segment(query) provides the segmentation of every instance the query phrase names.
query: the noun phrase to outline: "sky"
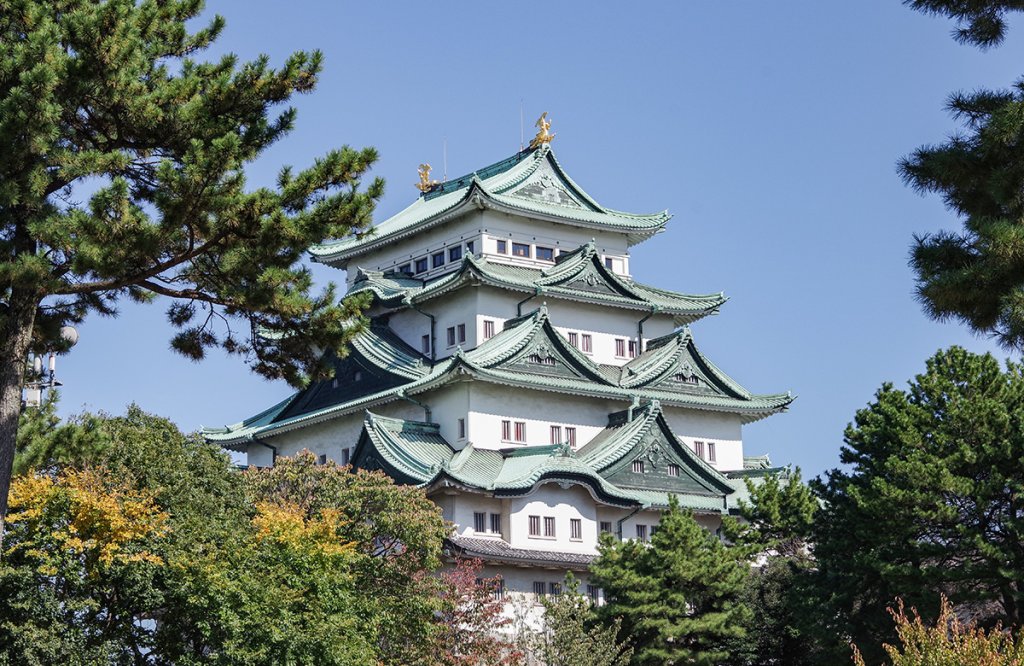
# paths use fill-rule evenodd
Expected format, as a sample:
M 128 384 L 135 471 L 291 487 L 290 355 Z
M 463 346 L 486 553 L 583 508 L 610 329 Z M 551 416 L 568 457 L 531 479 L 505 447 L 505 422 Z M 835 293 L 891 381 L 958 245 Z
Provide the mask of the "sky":
M 440 176 L 447 144 L 447 173 L 458 177 L 517 152 L 523 111 L 528 139 L 536 116 L 549 112 L 557 157 L 575 181 L 604 206 L 639 213 L 668 209 L 673 215 L 666 232 L 632 249 L 631 270 L 642 283 L 690 293 L 724 292 L 730 299 L 718 314 L 692 326 L 698 345 L 710 359 L 754 393 L 792 392 L 798 396 L 789 411 L 744 428 L 746 455 L 770 454 L 773 463 L 798 465 L 811 477 L 838 465 L 844 429 L 884 381 L 903 386 L 937 350 L 954 344 L 1007 357 L 990 339 L 972 336 L 963 325 L 930 321 L 914 299 L 914 278 L 906 263 L 913 236 L 961 226 L 936 195 L 922 196 L 901 183 L 895 162 L 921 145 L 940 142 L 958 128 L 943 106 L 952 91 L 1011 85 L 1023 71 L 1024 23 L 1012 23 L 1006 43 L 985 53 L 953 42 L 950 21 L 913 12 L 896 0 L 845 3 L 814 0 L 711 2 L 562 3 L 233 1 L 208 0 L 207 11 L 227 18 L 225 34 L 201 59 L 232 52 L 247 61 L 265 53 L 278 65 L 293 51 L 320 49 L 326 60 L 317 90 L 295 99 L 297 127 L 248 170 L 250 186 L 270 185 L 281 165 L 303 167 L 335 146 L 376 146 L 381 156 L 373 171 L 388 183 L 375 218 L 381 221 L 414 201 L 417 164 L 430 162 Z M 170 352 L 165 300 L 150 306 L 124 304 L 117 318 L 93 317 L 80 326 L 80 343 L 58 362 L 64 415 L 92 409 L 121 414 L 129 403 L 170 418 L 186 430 L 237 422 L 288 396 L 290 387 L 254 376 L 239 358 L 214 354 L 198 364 Z M 343 282 L 343 273 L 318 266 L 317 280 Z

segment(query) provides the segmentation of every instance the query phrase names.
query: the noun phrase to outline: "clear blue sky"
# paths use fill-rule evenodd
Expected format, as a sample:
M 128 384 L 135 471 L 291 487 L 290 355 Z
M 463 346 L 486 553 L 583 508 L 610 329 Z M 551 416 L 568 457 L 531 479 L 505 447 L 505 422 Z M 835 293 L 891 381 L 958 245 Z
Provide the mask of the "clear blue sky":
M 989 340 L 972 337 L 962 326 L 928 321 L 914 300 L 912 275 L 906 265 L 912 234 L 960 226 L 936 197 L 921 197 L 900 183 L 895 160 L 922 144 L 940 141 L 957 127 L 942 107 L 953 90 L 1008 85 L 1024 72 L 1024 24 L 1013 24 L 1006 44 L 987 53 L 953 43 L 950 22 L 912 12 L 897 0 L 760 2 L 566 3 L 259 2 L 209 2 L 208 10 L 226 16 L 228 28 L 210 57 L 230 50 L 246 60 L 266 52 L 279 65 L 292 50 L 322 49 L 326 68 L 317 91 L 297 99 L 297 128 L 250 171 L 252 185 L 269 184 L 281 164 L 302 166 L 335 145 L 376 146 L 382 156 L 374 172 L 388 181 L 377 218 L 381 220 L 412 202 L 418 163 L 442 164 L 442 142 L 447 139 L 449 176 L 456 176 L 510 155 L 519 148 L 521 99 L 529 125 L 543 110 L 551 113 L 557 156 L 577 182 L 608 207 L 638 212 L 669 209 L 674 215 L 667 232 L 633 249 L 633 275 L 645 283 L 688 292 L 724 292 L 731 298 L 720 314 L 693 327 L 700 347 L 721 367 L 754 392 L 792 391 L 799 396 L 791 410 L 745 429 L 748 454 L 770 453 L 774 462 L 800 464 L 810 476 L 836 465 L 844 428 L 884 380 L 904 384 L 938 348 L 955 344 L 1004 356 Z M 288 395 L 289 387 L 251 375 L 240 360 L 216 356 L 196 365 L 169 352 L 163 303 L 151 306 L 124 305 L 119 319 L 92 318 L 81 327 L 81 344 L 59 362 L 64 414 L 89 409 L 119 413 L 132 401 L 189 429 L 239 421 Z

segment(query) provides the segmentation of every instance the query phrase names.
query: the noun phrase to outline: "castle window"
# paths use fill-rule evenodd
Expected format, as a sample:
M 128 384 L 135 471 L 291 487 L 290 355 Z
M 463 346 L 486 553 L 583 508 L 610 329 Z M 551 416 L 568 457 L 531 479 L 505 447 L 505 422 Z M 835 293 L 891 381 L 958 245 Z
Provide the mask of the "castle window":
M 466 343 L 466 324 L 458 324 L 457 329 L 458 343 Z
M 454 262 L 460 260 L 462 257 L 462 246 L 456 246 L 449 249 L 448 253 L 450 262 Z
M 353 381 L 357 382 L 362 381 L 363 377 L 362 371 L 360 370 L 356 370 L 353 376 Z
M 555 518 L 547 515 L 544 519 L 544 537 L 555 537 Z
M 514 427 L 515 442 L 526 442 L 526 437 L 525 432 L 526 424 L 525 422 L 515 422 Z
M 474 253 L 474 241 L 469 241 L 465 243 L 466 251 L 469 255 Z
M 503 601 L 505 596 L 505 590 L 504 579 L 499 578 L 492 583 L 492 597 L 494 601 Z
M 457 423 L 458 438 L 463 440 L 466 436 L 466 422 L 464 418 L 458 418 Z
M 502 534 L 501 523 L 501 514 L 495 513 L 490 513 L 490 532 L 496 534 Z
M 498 254 L 507 254 L 507 241 L 503 240 L 498 240 L 496 243 L 496 250 Z
M 526 244 L 516 243 L 512 243 L 512 255 L 517 257 L 530 258 L 530 245 Z
M 529 536 L 535 537 L 536 536 L 540 536 L 540 516 L 531 515 L 528 520 L 529 524 Z
M 443 251 L 432 255 L 432 266 L 435 268 L 443 266 L 445 262 L 445 255 Z
M 605 267 L 609 270 L 613 270 L 614 268 L 614 262 L 613 258 L 609 257 L 605 257 L 604 261 Z
M 502 420 L 502 426 L 501 437 L 503 441 L 511 441 L 511 420 Z
M 549 356 L 542 357 L 538 354 L 534 354 L 529 357 L 530 362 L 536 364 L 552 366 L 556 365 L 555 364 L 555 360 L 553 357 Z
M 582 343 L 582 348 L 581 348 L 584 353 L 592 353 L 593 349 L 591 333 L 590 335 L 585 333 L 581 335 Z
M 341 466 L 346 466 L 350 464 L 351 460 L 351 456 L 352 448 L 342 448 Z
M 644 542 L 648 541 L 648 529 L 646 525 L 642 525 L 638 524 L 636 527 L 636 536 L 637 540 Z
M 454 326 L 447 328 L 447 343 L 450 348 L 456 344 L 456 330 Z
M 674 464 L 669 464 L 667 467 L 667 472 L 668 476 L 673 477 L 678 477 L 680 474 L 680 469 L 678 465 Z
M 601 533 L 612 533 L 612 523 L 609 521 L 600 521 L 600 525 L 599 525 Z
M 566 441 L 570 446 L 575 447 L 576 445 L 576 427 L 565 427 Z
M 535 255 L 537 260 L 554 262 L 554 250 L 551 248 L 537 246 L 535 249 Z
M 320 454 L 318 457 L 317 464 L 322 465 L 326 465 L 327 463 L 327 455 L 325 454 Z
M 710 462 L 716 462 L 716 447 L 714 442 L 707 442 L 707 451 L 708 455 L 707 460 Z
M 555 425 L 550 426 L 550 444 L 558 444 L 562 442 L 561 426 Z
M 675 375 L 675 379 L 680 382 L 690 384 L 698 384 L 698 378 L 694 375 L 688 375 L 681 373 Z
M 625 357 L 626 351 L 625 339 L 615 339 L 615 355 L 620 358 Z
M 570 519 L 570 539 L 578 541 L 582 539 L 582 530 L 581 519 L 577 518 L 572 518 L 574 519 Z
M 638 350 L 637 342 L 631 339 L 628 343 L 628 356 L 631 358 L 636 358 Z
M 598 586 L 591 584 L 587 584 L 586 588 L 588 597 L 593 604 L 597 604 L 599 601 L 599 595 L 600 589 Z
M 430 354 L 430 335 L 423 335 L 421 338 L 421 350 L 423 354 L 428 355 Z
M 705 443 L 702 441 L 694 441 L 694 449 L 697 456 L 702 459 L 705 459 Z
M 495 333 L 495 322 L 491 320 L 485 320 L 483 323 L 483 336 L 485 340 L 494 337 Z
M 547 586 L 545 582 L 541 581 L 537 581 L 533 583 L 533 592 L 538 600 L 544 597 L 546 593 Z
M 486 530 L 486 513 L 482 512 L 474 512 L 474 532 L 483 534 Z
M 426 272 L 428 269 L 428 259 L 425 257 L 415 260 L 415 270 L 416 274 Z
M 568 340 L 571 345 L 576 348 L 579 348 L 579 334 L 576 332 L 568 332 Z
M 555 582 L 550 582 L 548 589 L 550 595 L 555 596 L 561 594 L 561 583 Z
M 404 274 L 412 274 L 412 265 L 408 263 L 402 265 L 397 268 L 397 272 Z
M 643 460 L 634 460 L 632 463 L 632 472 L 634 473 L 643 474 L 645 471 L 645 464 Z
M 333 378 L 335 379 L 332 379 L 332 388 L 336 390 L 339 386 L 339 381 L 337 378 Z

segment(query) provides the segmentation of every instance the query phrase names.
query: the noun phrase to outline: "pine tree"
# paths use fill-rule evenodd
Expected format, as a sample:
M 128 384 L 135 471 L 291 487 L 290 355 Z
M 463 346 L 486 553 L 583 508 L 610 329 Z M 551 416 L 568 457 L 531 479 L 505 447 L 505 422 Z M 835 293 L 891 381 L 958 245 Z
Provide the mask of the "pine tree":
M 639 666 L 670 664 L 717 664 L 729 656 L 724 648 L 728 641 L 742 636 L 749 611 L 740 601 L 747 567 L 718 538 L 699 525 L 690 512 L 680 509 L 677 498 L 670 496 L 670 504 L 649 544 L 636 541 L 617 542 L 607 534 L 602 539 L 599 558 L 591 566 L 593 583 L 603 588 L 606 603 L 597 611 L 606 622 L 621 621 L 621 632 L 634 646 L 633 663 Z
M 614 619 L 608 626 L 594 621 L 592 602 L 578 592 L 579 582 L 571 572 L 566 575 L 560 594 L 542 598 L 544 613 L 542 630 L 531 636 L 529 646 L 533 657 L 546 666 L 627 666 L 633 653 L 628 640 L 619 639 L 621 621 Z
M 1010 627 L 1024 622 L 1024 432 L 1024 366 L 1008 362 L 1005 372 L 991 355 L 978 356 L 956 347 L 937 353 L 905 391 L 886 383 L 847 429 L 840 459 L 845 468 L 832 470 L 816 490 L 824 504 L 816 522 L 814 553 L 821 573 L 819 586 L 834 611 L 821 613 L 822 621 L 830 624 L 846 656 L 847 635 L 867 650 L 895 637 L 885 608 L 899 596 L 929 619 L 938 614 L 940 594 L 946 593 L 954 604 L 989 624 L 999 621 Z M 870 661 L 882 655 L 868 654 Z
M 216 39 L 226 24 L 219 16 L 194 33 L 186 25 L 201 13 L 203 0 L 9 0 L 0 3 L 0 539 L 10 480 L 26 354 L 60 346 L 59 328 L 95 312 L 114 315 L 119 299 L 148 302 L 161 295 L 173 299 L 167 311 L 175 350 L 196 360 L 214 346 L 245 357 L 256 372 L 296 383 L 323 370 L 316 350 L 339 350 L 360 324 L 360 302 L 338 303 L 333 287 L 314 295 L 309 272 L 298 263 L 307 246 L 367 228 L 384 184 L 378 179 L 360 190 L 360 179 L 377 158 L 374 150 L 335 149 L 301 172 L 283 167 L 274 187 L 246 189 L 245 168 L 292 129 L 295 111 L 277 109 L 295 94 L 312 91 L 321 67 L 321 54 L 297 52 L 276 70 L 265 57 L 243 64 L 230 55 L 210 63 L 193 59 Z

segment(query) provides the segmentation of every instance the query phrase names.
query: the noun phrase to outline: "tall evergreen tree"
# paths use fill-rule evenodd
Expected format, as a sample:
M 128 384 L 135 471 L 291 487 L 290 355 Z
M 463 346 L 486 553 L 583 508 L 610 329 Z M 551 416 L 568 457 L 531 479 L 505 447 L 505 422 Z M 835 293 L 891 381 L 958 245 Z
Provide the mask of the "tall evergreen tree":
M 591 565 L 592 581 L 603 589 L 606 603 L 598 609 L 599 616 L 607 622 L 621 621 L 621 631 L 634 647 L 632 662 L 639 666 L 671 664 L 718 664 L 728 656 L 725 647 L 728 641 L 742 636 L 749 611 L 740 601 L 747 567 L 718 538 L 699 525 L 691 513 L 680 508 L 676 497 L 670 496 L 670 504 L 649 544 L 634 540 L 618 542 L 608 534 L 602 537 L 599 558 Z
M 895 639 L 886 607 L 899 597 L 931 619 L 938 613 L 940 593 L 946 593 L 954 604 L 988 624 L 1020 625 L 1024 619 L 1024 453 L 1024 366 L 1008 362 L 1005 372 L 991 355 L 979 356 L 955 347 L 929 358 L 924 374 L 918 375 L 904 391 L 884 383 L 871 404 L 856 413 L 855 422 L 847 428 L 840 460 L 846 467 L 830 471 L 816 490 L 825 503 L 816 522 L 814 553 L 820 570 L 820 587 L 829 598 L 834 612 L 820 614 L 837 637 L 845 659 L 850 637 L 864 648 Z M 882 655 L 868 654 L 869 661 Z
M 202 0 L 4 0 L 0 2 L 0 539 L 9 486 L 27 352 L 60 347 L 59 328 L 93 313 L 114 314 L 120 298 L 147 302 L 160 295 L 174 299 L 166 312 L 175 333 L 172 348 L 196 360 L 213 346 L 244 356 L 258 373 L 297 382 L 320 369 L 316 349 L 340 349 L 359 324 L 359 303 L 338 304 L 333 287 L 314 295 L 310 275 L 298 262 L 307 246 L 367 228 L 384 184 L 378 179 L 360 190 L 360 179 L 377 158 L 374 150 L 334 149 L 305 170 L 282 169 L 274 187 L 246 189 L 245 168 L 293 127 L 294 109 L 276 110 L 295 94 L 312 91 L 321 67 L 321 54 L 296 52 L 277 70 L 263 57 L 246 64 L 229 55 L 210 63 L 192 59 L 219 36 L 225 24 L 219 16 L 194 33 L 186 25 L 202 12 Z
M 910 263 L 916 274 L 918 297 L 928 315 L 938 320 L 953 319 L 961 321 L 975 331 L 993 334 L 1007 348 L 1024 349 L 1024 262 L 1021 251 L 1024 240 L 1024 120 L 1024 79 L 1005 90 L 985 90 L 951 95 L 947 106 L 964 130 L 942 144 L 923 146 L 901 161 L 898 167 L 905 181 L 919 191 L 940 193 L 949 209 L 963 220 L 963 230 L 916 235 Z M 906 4 L 919 11 L 947 16 L 957 21 L 956 40 L 986 48 L 1002 42 L 1007 29 L 1006 14 L 1024 10 L 1024 4 L 1018 0 L 907 0 Z

